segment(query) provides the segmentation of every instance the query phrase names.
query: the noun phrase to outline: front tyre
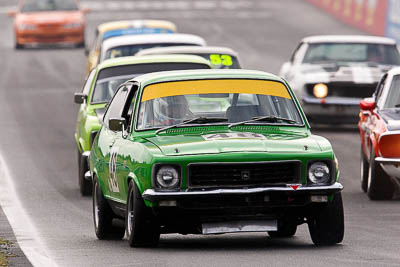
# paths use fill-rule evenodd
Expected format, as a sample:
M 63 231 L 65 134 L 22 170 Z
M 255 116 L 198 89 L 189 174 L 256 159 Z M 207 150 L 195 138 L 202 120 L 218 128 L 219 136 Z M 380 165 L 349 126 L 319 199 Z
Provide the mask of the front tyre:
M 333 245 L 342 242 L 344 235 L 344 218 L 342 198 L 340 191 L 339 193 L 335 193 L 332 201 L 328 202 L 326 206 L 317 214 L 311 218 L 308 219 L 308 224 L 309 230 L 312 240 L 315 245 L 321 246 L 326 245 L 324 246 Z
M 394 186 L 389 177 L 384 171 L 381 167 L 379 163 L 375 161 L 376 156 L 373 148 L 372 147 L 368 173 L 367 194 L 371 200 L 379 200 L 392 199 L 394 191 Z
M 363 153 L 362 147 L 361 146 L 360 161 L 360 172 L 361 184 L 361 188 L 363 192 L 367 192 L 368 184 L 368 180 L 369 164 Z
M 155 217 L 150 209 L 146 207 L 135 182 L 131 180 L 129 183 L 127 206 L 125 219 L 126 231 L 127 238 L 130 246 L 133 247 L 150 247 L 157 246 L 159 241 L 160 235 L 160 228 L 156 221 Z
M 89 170 L 88 162 L 87 161 L 78 150 L 78 179 L 80 192 L 82 196 L 88 196 L 92 194 L 92 192 L 93 186 L 91 181 L 86 179 L 85 177 L 85 173 Z
M 16 50 L 20 50 L 24 48 L 24 46 L 16 42 L 15 43 L 14 47 Z
M 112 221 L 115 216 L 112 210 L 107 201 L 104 197 L 102 192 L 97 178 L 95 177 L 94 181 L 93 190 L 93 215 L 94 221 L 95 231 L 97 238 L 101 240 L 108 239 L 122 239 L 125 234 L 125 229 L 122 227 L 117 227 L 112 225 Z

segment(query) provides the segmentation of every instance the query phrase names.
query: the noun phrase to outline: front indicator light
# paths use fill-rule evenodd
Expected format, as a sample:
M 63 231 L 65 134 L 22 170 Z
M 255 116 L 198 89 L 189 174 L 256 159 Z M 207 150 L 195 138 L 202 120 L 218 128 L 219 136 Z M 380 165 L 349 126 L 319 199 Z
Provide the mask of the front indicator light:
M 179 184 L 180 180 L 178 171 L 174 167 L 170 166 L 162 166 L 158 171 L 156 175 L 157 184 L 158 184 L 160 188 L 165 189 L 172 189 L 176 188 Z
M 313 92 L 314 96 L 318 98 L 325 98 L 328 94 L 328 88 L 326 84 L 321 83 L 314 85 Z
M 328 182 L 330 178 L 330 172 L 329 168 L 327 164 L 323 162 L 315 162 L 314 164 L 313 162 L 309 168 L 308 174 L 309 178 L 310 181 L 315 184 L 324 184 Z

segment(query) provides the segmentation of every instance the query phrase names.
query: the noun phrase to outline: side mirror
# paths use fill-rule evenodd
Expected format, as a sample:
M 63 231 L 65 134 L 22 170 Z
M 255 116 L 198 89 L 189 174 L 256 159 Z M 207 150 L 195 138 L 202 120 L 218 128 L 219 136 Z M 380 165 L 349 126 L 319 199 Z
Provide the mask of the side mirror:
M 363 99 L 360 103 L 360 106 L 361 110 L 367 111 L 371 111 L 376 108 L 376 103 L 373 98 L 367 98 Z
M 16 16 L 17 11 L 13 10 L 8 11 L 7 13 L 9 17 L 13 17 Z
M 87 95 L 83 93 L 75 93 L 74 96 L 74 102 L 78 104 L 80 104 L 84 103 L 87 99 Z
M 110 118 L 108 123 L 109 127 L 110 130 L 119 132 L 124 130 L 125 128 L 126 130 L 126 119 L 121 117 L 119 118 Z

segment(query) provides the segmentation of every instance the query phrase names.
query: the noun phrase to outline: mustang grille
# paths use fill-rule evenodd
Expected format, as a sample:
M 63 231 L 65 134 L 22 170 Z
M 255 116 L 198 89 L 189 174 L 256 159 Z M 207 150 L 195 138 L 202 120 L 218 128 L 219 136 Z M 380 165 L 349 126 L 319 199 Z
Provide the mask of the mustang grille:
M 299 183 L 301 180 L 301 161 L 276 161 L 278 162 L 234 163 L 196 163 L 188 165 L 188 184 L 189 188 L 201 188 L 224 187 L 236 187 L 282 185 L 289 183 Z
M 370 97 L 374 92 L 377 86 L 377 83 L 369 84 L 357 84 L 349 82 L 332 82 L 327 84 L 328 88 L 328 96 L 345 97 L 363 98 Z M 315 84 L 307 84 L 306 87 L 307 93 L 312 96 L 313 96 L 313 88 Z

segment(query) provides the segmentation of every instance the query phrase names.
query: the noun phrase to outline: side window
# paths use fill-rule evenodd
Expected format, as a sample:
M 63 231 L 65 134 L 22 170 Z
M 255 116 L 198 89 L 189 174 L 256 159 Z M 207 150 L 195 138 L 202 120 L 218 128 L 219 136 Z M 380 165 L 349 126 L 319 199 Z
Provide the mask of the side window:
M 292 55 L 290 59 L 290 61 L 293 65 L 294 62 L 298 62 L 299 58 L 301 53 L 298 53 L 303 50 L 300 48 L 304 47 L 304 43 L 300 43 L 295 50 Z
M 110 118 L 114 118 L 122 116 L 125 105 L 129 91 L 129 90 L 128 86 L 124 84 L 118 90 L 111 101 L 107 110 L 104 116 L 104 123 L 108 128 L 108 122 Z
M 97 70 L 93 69 L 88 76 L 85 82 L 85 85 L 84 85 L 82 93 L 86 94 L 87 95 L 88 95 L 94 78 L 96 71 Z
M 375 98 L 375 102 L 379 102 L 378 101 L 380 98 L 382 94 L 383 90 L 384 87 L 386 82 L 387 76 L 387 74 L 385 74 L 381 79 L 379 83 L 380 84 L 378 84 L 373 96 Z
M 128 127 L 128 132 L 131 132 L 132 128 L 132 124 L 133 116 L 136 100 L 138 85 L 136 84 L 131 84 L 126 86 L 130 87 L 130 92 L 125 103 L 126 103 L 123 110 L 122 115 L 126 120 Z

